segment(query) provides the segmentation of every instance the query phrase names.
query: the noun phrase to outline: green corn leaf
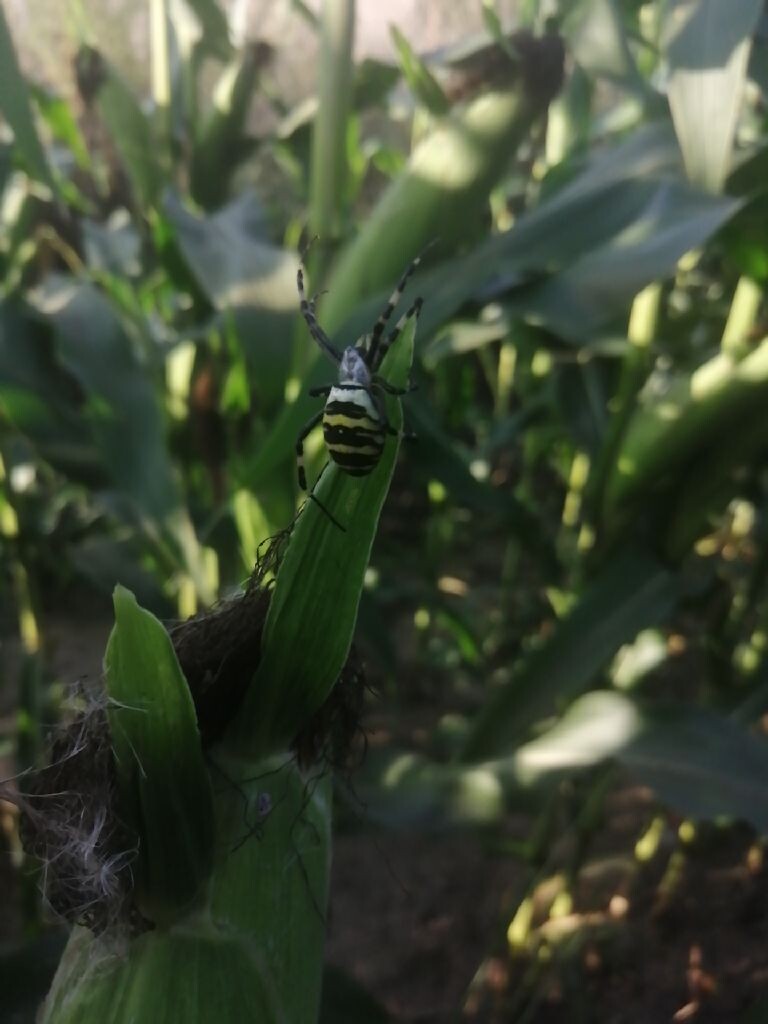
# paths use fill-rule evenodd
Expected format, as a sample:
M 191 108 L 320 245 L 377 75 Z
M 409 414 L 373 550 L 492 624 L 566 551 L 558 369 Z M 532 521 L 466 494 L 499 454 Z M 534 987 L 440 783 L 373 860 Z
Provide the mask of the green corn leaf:
M 49 165 L 34 122 L 27 85 L 20 70 L 8 25 L 2 7 L 0 7 L 0 110 L 13 131 L 16 145 L 30 175 L 47 185 L 54 191 L 55 186 Z
M 590 76 L 607 79 L 612 83 L 642 96 L 651 92 L 639 72 L 629 46 L 623 14 L 615 0 L 578 0 L 570 9 L 565 20 L 565 31 L 577 62 Z
M 83 1024 L 108 1021 L 112 1024 L 209 1024 L 213 1019 L 220 1024 L 317 1024 L 322 974 L 322 955 L 329 870 L 331 789 L 328 778 L 307 780 L 286 753 L 264 761 L 238 761 L 217 748 L 211 755 L 216 765 L 216 818 L 219 852 L 203 903 L 169 927 L 134 935 L 115 956 L 113 939 L 74 929 L 40 1018 L 43 1024 Z
M 324 0 L 320 24 L 320 52 L 318 82 L 318 106 L 313 126 L 310 168 L 310 192 L 309 219 L 312 231 L 327 241 L 341 233 L 343 208 L 349 170 L 347 148 L 345 143 L 348 127 L 348 117 L 353 97 L 353 67 L 352 51 L 354 35 L 355 13 L 355 0 Z
M 392 25 L 390 30 L 393 41 L 398 54 L 400 65 L 404 75 L 411 89 L 422 104 L 433 114 L 439 116 L 447 113 L 450 108 L 450 103 L 442 89 L 423 61 L 418 57 L 403 34 L 398 30 L 396 26 Z
M 229 33 L 229 27 L 225 10 L 216 0 L 186 0 L 187 5 L 193 11 L 201 30 L 201 36 L 200 45 L 204 52 L 223 61 L 231 59 L 233 49 Z
M 561 619 L 546 641 L 522 660 L 509 682 L 492 694 L 474 723 L 462 754 L 462 760 L 471 761 L 503 754 L 524 737 L 534 723 L 554 710 L 558 700 L 572 698 L 589 687 L 621 645 L 632 640 L 641 629 L 663 622 L 676 604 L 680 583 L 648 552 L 629 548 L 617 554 L 584 592 L 571 612 Z
M 355 67 L 355 78 L 353 84 L 353 101 L 354 109 L 359 111 L 372 106 L 382 106 L 385 102 L 387 96 L 400 78 L 397 68 L 390 64 L 370 58 L 365 58 Z
M 88 101 L 94 100 L 99 114 L 108 130 L 126 171 L 138 204 L 144 208 L 155 206 L 166 179 L 166 170 L 158 158 L 158 152 L 151 122 L 142 109 L 137 98 L 115 68 L 95 49 L 85 46 L 77 57 L 79 78 Z
M 238 737 L 251 749 L 276 749 L 290 741 L 328 695 L 344 665 L 351 643 L 364 576 L 382 505 L 387 494 L 400 443 L 389 437 L 379 464 L 367 477 L 353 478 L 330 463 L 315 488 L 316 496 L 344 529 L 333 523 L 326 512 L 313 501 L 308 501 L 296 524 L 276 584 L 264 630 L 260 663 L 239 718 Z M 396 387 L 406 386 L 412 360 L 416 322 L 413 317 L 383 361 L 381 374 Z M 394 429 L 401 429 L 402 415 L 398 402 L 390 399 L 389 418 Z
M 521 288 L 514 300 L 519 311 L 572 340 L 588 340 L 613 317 L 620 315 L 635 295 L 650 282 L 674 273 L 677 262 L 686 252 L 701 245 L 739 209 L 739 201 L 710 195 L 677 182 L 636 182 L 627 183 L 638 205 L 629 230 L 593 247 L 560 272 L 528 288 Z M 593 215 L 598 221 L 602 213 L 593 210 Z
M 526 782 L 518 778 L 511 758 L 474 764 L 439 763 L 419 753 L 388 748 L 370 751 L 355 779 L 354 796 L 365 804 L 367 815 L 371 820 L 395 829 L 414 829 L 476 828 L 496 824 L 512 811 L 522 812 L 540 807 L 540 794 Z
M 264 212 L 252 195 L 244 194 L 214 213 L 200 218 L 184 207 L 175 193 L 168 191 L 163 204 L 165 214 L 174 231 L 181 255 L 203 294 L 223 317 L 231 318 L 239 341 L 253 370 L 251 384 L 268 409 L 282 402 L 291 353 L 290 341 L 297 306 L 296 275 L 298 265 L 297 256 L 264 241 Z
M 494 759 L 473 764 L 432 762 L 422 755 L 389 749 L 373 752 L 355 782 L 355 792 L 373 819 L 397 828 L 475 827 L 499 822 L 512 810 L 540 809 L 543 791 L 579 771 L 593 769 L 609 760 L 619 763 L 639 782 L 652 788 L 660 800 L 679 812 L 708 821 L 722 815 L 747 821 L 763 832 L 768 826 L 768 742 L 732 719 L 711 711 L 670 703 L 655 706 L 614 691 L 596 691 L 577 698 L 560 719 L 541 736 Z
M 215 753 L 218 780 L 237 780 L 238 786 L 223 785 L 217 794 L 217 822 L 219 826 L 220 849 L 228 851 L 217 862 L 210 884 L 206 916 L 218 924 L 224 933 L 237 933 L 264 966 L 274 992 L 278 994 L 279 1015 L 255 1019 L 266 1024 L 316 1024 L 320 997 L 331 853 L 332 784 L 330 776 L 317 766 L 307 774 L 298 768 L 292 755 L 283 751 L 272 757 L 259 760 L 231 758 L 217 749 Z M 232 1013 L 218 1017 L 222 1024 L 235 1024 L 252 1019 Z M 260 817 L 259 808 L 265 801 L 269 810 Z M 207 1022 L 205 1016 L 198 1016 L 200 1024 Z
M 249 943 L 234 934 L 229 935 L 199 926 L 184 933 L 160 930 L 148 933 L 133 942 L 126 956 L 110 956 L 96 948 L 88 931 L 75 929 L 40 1017 L 41 1024 L 92 1024 L 97 1021 L 124 1024 L 142 1021 L 148 1024 L 205 1024 L 214 1020 L 224 1024 L 248 1021 L 273 1024 L 286 1020 L 279 1008 L 278 998 L 269 981 L 261 950 L 256 942 Z
M 610 757 L 620 761 L 638 781 L 651 787 L 662 800 L 688 816 L 711 820 L 722 815 L 751 822 L 762 832 L 768 827 L 768 745 L 764 737 L 750 733 L 742 725 L 712 711 L 681 705 L 666 704 L 655 707 L 615 692 L 598 691 L 579 698 L 553 728 L 518 751 L 516 757 L 521 773 L 566 771 L 593 766 Z
M 499 521 L 516 536 L 523 538 L 530 551 L 534 551 L 542 563 L 554 569 L 558 562 L 549 540 L 542 532 L 539 520 L 519 499 L 494 487 L 487 481 L 479 481 L 471 473 L 468 460 L 462 456 L 445 431 L 440 428 L 436 413 L 422 397 L 409 404 L 408 413 L 409 425 L 417 434 L 419 442 L 412 454 L 414 472 L 419 473 L 427 484 L 429 480 L 438 480 L 444 485 L 454 501 L 471 509 L 478 515 Z
M 495 0 L 483 0 L 482 7 L 482 14 L 485 27 L 495 44 L 502 50 L 514 61 L 518 60 L 519 56 L 503 27 L 502 23 L 496 8 Z
M 762 0 L 742 0 L 738 3 L 724 3 L 720 0 L 674 0 L 666 5 L 664 35 L 670 72 L 668 94 L 672 116 L 690 180 L 711 191 L 720 191 L 728 174 L 735 131 L 745 84 L 752 33 L 763 8 Z
M 81 132 L 72 108 L 65 100 L 40 87 L 32 86 L 31 95 L 41 115 L 47 124 L 53 137 L 68 147 L 75 159 L 78 166 L 86 170 L 90 169 L 90 158 Z
M 0 413 L 13 428 L 23 433 L 41 456 L 58 470 L 78 480 L 86 479 L 92 484 L 103 486 L 106 470 L 100 463 L 88 427 L 75 403 L 69 399 L 72 390 L 66 374 L 51 360 L 49 340 L 42 324 L 31 319 L 26 310 L 11 302 L 0 304 Z M 19 336 L 25 339 L 24 345 L 17 344 Z
M 142 525 L 155 540 L 159 535 L 178 564 L 192 576 L 198 593 L 207 601 L 214 599 L 188 511 L 182 504 L 179 486 L 170 461 L 163 413 L 145 368 L 141 365 L 121 321 L 103 295 L 93 287 L 53 273 L 44 280 L 31 296 L 35 306 L 53 326 L 56 356 L 79 384 L 87 399 L 77 410 L 76 425 L 87 425 L 107 479 L 123 499 L 127 499 L 126 510 L 140 514 Z M 63 452 L 69 463 L 76 457 L 85 461 L 88 452 Z M 3 345 L 0 333 L 0 365 Z M 93 469 L 87 463 L 82 469 Z
M 61 275 L 50 274 L 30 296 L 34 307 L 52 326 L 55 352 L 61 363 L 77 382 L 87 399 L 78 411 L 81 421 L 87 423 L 115 488 L 123 492 L 147 515 L 160 519 L 179 508 L 179 493 L 167 450 L 166 430 L 161 407 L 145 368 L 141 365 L 120 319 L 102 293 L 92 286 Z
M 126 819 L 140 839 L 135 872 L 137 902 L 144 915 L 158 924 L 166 924 L 192 903 L 212 869 L 214 832 L 212 791 L 203 757 L 193 702 L 167 632 L 152 614 L 140 608 L 130 591 L 118 586 L 114 592 L 115 624 L 107 646 L 104 665 L 110 699 L 109 716 L 119 787 Z
M 190 190 L 194 200 L 206 209 L 215 209 L 224 203 L 228 197 L 232 177 L 241 161 L 253 150 L 255 144 L 246 134 L 247 120 L 262 64 L 262 53 L 256 45 L 250 45 L 223 72 L 215 90 L 215 103 L 194 144 L 190 160 Z

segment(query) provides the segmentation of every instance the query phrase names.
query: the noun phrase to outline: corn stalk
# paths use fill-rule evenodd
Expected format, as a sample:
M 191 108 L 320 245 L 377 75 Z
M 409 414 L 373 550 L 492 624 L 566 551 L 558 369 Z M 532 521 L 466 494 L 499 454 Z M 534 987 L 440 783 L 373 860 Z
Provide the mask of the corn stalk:
M 347 120 L 350 107 L 353 66 L 351 57 L 354 32 L 355 8 L 353 0 L 326 0 L 322 10 L 319 88 L 319 107 L 313 130 L 310 193 L 310 224 L 312 232 L 320 236 L 325 242 L 337 236 L 340 230 L 347 174 Z
M 398 443 L 391 441 L 375 471 L 360 481 L 329 467 L 316 489 L 321 502 L 345 528 L 342 532 L 316 502 L 309 502 L 294 526 L 269 604 L 258 661 L 247 672 L 245 697 L 227 728 L 204 755 L 188 682 L 164 627 L 122 588 L 115 593 L 116 624 L 105 657 L 111 747 L 120 820 L 138 840 L 131 861 L 120 926 L 94 927 L 95 908 L 80 908 L 93 927 L 74 929 L 41 1016 L 43 1024 L 146 1021 L 158 1022 L 313 1022 L 318 1014 L 330 854 L 331 787 L 326 763 L 322 759 L 303 769 L 292 752 L 296 739 L 334 687 L 349 651 L 365 569 L 381 509 L 395 465 Z M 415 327 L 412 322 L 388 355 L 382 370 L 395 385 L 405 386 L 411 365 Z M 389 412 L 394 427 L 402 425 L 399 405 L 393 400 Z

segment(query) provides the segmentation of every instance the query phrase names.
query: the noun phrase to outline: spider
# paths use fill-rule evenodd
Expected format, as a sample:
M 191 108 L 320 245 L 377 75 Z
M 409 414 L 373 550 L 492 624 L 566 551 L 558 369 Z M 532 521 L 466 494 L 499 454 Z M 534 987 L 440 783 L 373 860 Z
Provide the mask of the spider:
M 304 441 L 313 428 L 322 420 L 324 438 L 330 458 L 344 471 L 353 476 L 366 476 L 376 467 L 381 457 L 387 436 L 398 436 L 399 432 L 391 426 L 387 417 L 384 392 L 401 397 L 415 388 L 395 388 L 377 373 L 385 355 L 408 321 L 420 313 L 422 298 L 417 298 L 391 331 L 385 336 L 384 331 L 409 279 L 422 260 L 419 255 L 408 266 L 370 333 L 361 337 L 355 346 L 346 347 L 342 354 L 334 347 L 315 317 L 315 298 L 306 300 L 303 269 L 299 267 L 297 281 L 301 311 L 312 337 L 324 352 L 339 368 L 338 383 L 312 388 L 309 396 L 326 398 L 325 406 L 304 426 L 297 440 L 296 449 L 299 486 L 304 492 L 308 490 L 304 465 Z

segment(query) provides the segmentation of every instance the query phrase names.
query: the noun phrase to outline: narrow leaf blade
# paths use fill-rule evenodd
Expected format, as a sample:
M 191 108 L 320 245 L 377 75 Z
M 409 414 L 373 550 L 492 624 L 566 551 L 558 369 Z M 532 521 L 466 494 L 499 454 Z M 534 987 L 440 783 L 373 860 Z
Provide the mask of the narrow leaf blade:
M 724 3 L 720 0 L 674 0 L 668 5 L 665 26 L 666 48 L 670 71 L 668 93 L 673 119 L 689 177 L 694 182 L 711 191 L 720 191 L 728 173 L 735 130 L 745 82 L 752 34 L 763 7 L 761 0 L 743 0 L 739 3 Z
M 298 519 L 279 572 L 264 631 L 260 664 L 247 696 L 241 719 L 241 737 L 266 752 L 290 741 L 331 690 L 347 658 L 353 634 L 364 577 L 381 510 L 395 466 L 400 443 L 394 438 L 389 438 L 378 466 L 367 476 L 355 479 L 329 464 L 315 488 L 317 498 L 343 528 L 333 522 L 317 502 L 308 501 Z M 381 374 L 395 386 L 405 387 L 412 362 L 416 317 L 412 318 L 383 362 Z M 403 423 L 399 402 L 392 401 L 388 411 L 391 425 L 398 431 Z
M 15 142 L 29 172 L 33 177 L 54 189 L 54 184 L 50 168 L 34 122 L 28 89 L 19 67 L 9 28 L 2 8 L 0 5 L 0 109 L 14 133 Z
M 722 816 L 748 821 L 763 832 L 768 826 L 768 741 L 728 718 L 706 709 L 667 704 L 653 708 L 618 692 L 600 691 L 581 696 L 550 731 L 517 751 L 516 759 L 521 772 L 536 774 L 591 767 L 609 758 L 617 759 L 640 782 L 651 787 L 662 801 L 693 818 L 709 820 Z
M 111 702 L 109 715 L 118 781 L 126 815 L 140 839 L 136 871 L 137 900 L 144 915 L 159 924 L 167 923 L 194 900 L 212 867 L 214 830 L 212 789 L 203 757 L 193 702 L 168 635 L 159 620 L 139 606 L 131 592 L 118 585 L 114 593 L 115 623 L 105 654 L 105 673 Z
M 679 586 L 674 577 L 650 553 L 629 548 L 618 554 L 586 590 L 571 613 L 561 620 L 545 643 L 525 657 L 508 683 L 491 695 L 474 725 L 463 753 L 463 760 L 477 760 L 504 754 L 514 746 L 538 719 L 553 711 L 558 699 L 574 697 L 589 686 L 621 645 L 633 639 L 641 629 L 661 623 L 676 604 Z

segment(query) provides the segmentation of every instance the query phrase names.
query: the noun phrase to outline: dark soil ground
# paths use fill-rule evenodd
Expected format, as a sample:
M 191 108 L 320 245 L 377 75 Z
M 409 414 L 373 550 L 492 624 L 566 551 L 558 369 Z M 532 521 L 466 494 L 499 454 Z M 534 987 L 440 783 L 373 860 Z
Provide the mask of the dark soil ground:
M 563 831 L 537 872 L 510 852 L 516 840 L 525 840 L 531 823 L 520 817 L 495 837 L 451 833 L 437 836 L 356 829 L 337 836 L 326 957 L 374 995 L 395 1022 L 434 1024 L 462 1021 L 489 1024 L 662 1024 L 685 1021 L 706 1024 L 768 1024 L 768 873 L 763 861 L 763 849 L 750 831 L 739 826 L 698 829 L 694 842 L 681 842 L 676 820 L 660 817 L 648 793 L 618 780 L 606 801 L 603 819 L 570 879 L 571 900 L 555 899 L 573 857 L 573 836 Z M 109 624 L 103 619 L 79 615 L 49 624 L 53 668 L 60 680 L 97 675 Z M 0 859 L 0 952 L 19 946 L 22 936 L 24 894 L 19 872 L 12 866 L 6 834 L 5 852 Z M 32 1022 L 32 1012 L 10 1014 L 9 976 L 0 957 L 0 1024 Z M 511 954 L 506 931 L 528 893 L 531 918 L 519 948 Z M 636 857 L 634 845 L 656 819 L 657 841 L 647 860 Z M 37 981 L 43 988 L 57 952 L 42 946 Z M 0 714 L 8 719 L 12 709 L 7 693 Z M 379 707 L 377 724 L 393 726 Z M 9 763 L 0 761 L 0 778 L 10 773 Z M 6 807 L 5 830 L 11 825 Z
M 683 847 L 668 822 L 656 853 L 646 864 L 637 861 L 632 848 L 654 813 L 648 792 L 619 785 L 607 801 L 606 822 L 574 886 L 573 906 L 559 917 L 547 918 L 553 889 L 551 874 L 534 890 L 534 919 L 526 951 L 510 956 L 505 932 L 526 890 L 529 872 L 502 850 L 466 837 L 385 836 L 377 850 L 369 837 L 342 837 L 336 845 L 329 959 L 349 971 L 380 999 L 395 1020 L 431 1024 L 453 1021 L 546 1024 L 658 1024 L 690 1020 L 703 1024 L 747 1021 L 745 1013 L 768 988 L 768 879 L 752 832 L 737 826 L 712 832 Z M 768 1023 L 768 1001 L 763 1008 L 748 1020 Z

